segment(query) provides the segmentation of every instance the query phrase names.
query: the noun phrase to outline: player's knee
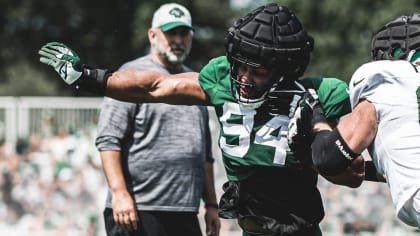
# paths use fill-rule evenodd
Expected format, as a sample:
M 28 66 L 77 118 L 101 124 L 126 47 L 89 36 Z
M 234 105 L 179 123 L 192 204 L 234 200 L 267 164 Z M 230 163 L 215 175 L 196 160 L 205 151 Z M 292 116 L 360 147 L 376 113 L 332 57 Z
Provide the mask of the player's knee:
M 352 152 L 342 138 L 337 129 L 331 131 L 324 130 L 317 133 L 311 147 L 312 147 L 312 158 L 314 166 L 320 174 L 328 176 L 334 176 L 342 172 L 351 164 L 352 160 L 358 156 L 358 154 Z

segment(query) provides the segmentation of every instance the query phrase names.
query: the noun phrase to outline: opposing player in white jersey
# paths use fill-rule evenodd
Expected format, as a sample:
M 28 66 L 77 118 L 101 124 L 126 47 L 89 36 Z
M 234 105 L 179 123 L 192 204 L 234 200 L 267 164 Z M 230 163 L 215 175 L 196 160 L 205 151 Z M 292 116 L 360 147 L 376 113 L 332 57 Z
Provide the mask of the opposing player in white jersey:
M 365 64 L 358 68 L 353 75 L 349 85 L 352 113 L 332 131 L 323 123 L 316 124 L 314 128 L 317 131 L 313 145 L 313 161 L 317 169 L 322 173 L 334 174 L 343 170 L 351 163 L 352 159 L 366 149 L 368 150 L 378 173 L 383 174 L 388 184 L 397 216 L 405 223 L 416 227 L 420 227 L 420 50 L 420 14 L 414 14 L 410 16 L 402 16 L 388 23 L 378 31 L 372 42 L 372 62 Z

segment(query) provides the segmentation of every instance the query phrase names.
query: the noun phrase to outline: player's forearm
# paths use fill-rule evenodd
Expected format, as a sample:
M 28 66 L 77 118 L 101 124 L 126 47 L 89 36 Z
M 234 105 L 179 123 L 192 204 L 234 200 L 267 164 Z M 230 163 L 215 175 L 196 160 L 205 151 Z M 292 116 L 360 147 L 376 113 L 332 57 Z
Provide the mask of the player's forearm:
M 164 75 L 157 72 L 149 71 L 134 71 L 136 70 L 112 72 L 108 70 L 90 68 L 85 66 L 82 71 L 82 76 L 74 84 L 75 88 L 101 95 L 105 95 L 121 101 L 132 102 L 136 103 L 141 102 L 160 102 L 158 96 L 153 96 L 152 93 L 155 93 L 162 86 L 159 86 L 161 79 Z
M 152 95 L 158 90 L 159 86 L 159 82 L 162 75 L 161 73 L 150 71 L 132 71 L 118 71 L 109 76 L 106 87 L 106 96 L 114 98 L 123 101 L 138 103 L 143 102 L 158 102 L 159 98 L 160 97 Z
M 210 103 L 206 94 L 202 89 L 198 81 L 198 74 L 193 72 L 170 75 L 152 71 L 119 71 L 114 73 L 107 79 L 106 92 L 106 96 L 114 98 L 118 100 L 137 103 L 143 102 L 156 103 L 165 103 L 179 105 L 209 105 Z

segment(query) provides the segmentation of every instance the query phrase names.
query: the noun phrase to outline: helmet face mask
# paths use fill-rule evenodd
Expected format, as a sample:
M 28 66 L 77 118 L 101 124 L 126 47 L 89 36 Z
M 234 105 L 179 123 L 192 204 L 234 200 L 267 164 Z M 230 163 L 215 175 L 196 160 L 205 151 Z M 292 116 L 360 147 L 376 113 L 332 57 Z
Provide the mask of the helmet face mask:
M 418 53 L 415 52 L 420 51 L 420 14 L 416 13 L 410 16 L 403 15 L 387 23 L 374 35 L 371 46 L 371 60 L 405 60 L 412 61 L 412 59 L 418 58 Z
M 236 99 L 242 104 L 254 104 L 253 107 L 257 107 L 263 103 L 267 98 L 268 92 L 273 89 L 281 82 L 287 80 L 295 81 L 303 74 L 310 60 L 310 52 L 312 51 L 314 42 L 312 37 L 304 30 L 300 22 L 291 10 L 286 7 L 271 3 L 256 9 L 243 17 L 238 19 L 228 31 L 225 40 L 225 46 L 228 59 L 231 65 L 231 76 L 232 92 Z M 244 83 L 238 76 L 238 68 L 243 65 L 256 69 L 259 68 L 264 68 L 271 71 L 271 75 L 270 82 L 265 86 L 259 86 L 249 83 Z M 252 91 L 253 96 L 240 96 L 240 89 Z
M 231 85 L 232 93 L 237 100 L 239 102 L 245 106 L 251 108 L 258 108 L 266 100 L 268 93 L 271 89 L 276 87 L 278 81 L 273 74 L 272 71 L 267 69 L 259 64 L 251 62 L 243 62 L 238 60 L 234 60 L 231 64 Z M 257 71 L 258 70 L 263 70 L 269 72 L 268 79 L 264 76 L 264 83 L 247 82 L 242 79 L 243 75 L 239 72 L 241 67 L 247 67 L 247 70 Z M 251 80 L 256 80 L 255 76 L 249 75 L 246 77 L 252 77 Z

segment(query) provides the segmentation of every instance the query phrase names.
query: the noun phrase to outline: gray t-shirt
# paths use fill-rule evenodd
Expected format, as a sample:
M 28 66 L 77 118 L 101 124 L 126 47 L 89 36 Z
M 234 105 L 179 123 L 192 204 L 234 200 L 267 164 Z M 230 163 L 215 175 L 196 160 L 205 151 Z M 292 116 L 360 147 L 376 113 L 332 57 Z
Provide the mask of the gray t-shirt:
M 138 210 L 143 210 L 185 212 L 197 212 L 202 194 L 204 179 L 204 167 L 205 161 L 213 162 L 211 150 L 211 140 L 208 123 L 208 112 L 206 107 L 200 106 L 189 106 L 171 105 L 160 103 L 145 103 L 139 104 L 122 102 L 106 97 L 103 102 L 99 118 L 96 142 L 98 151 L 114 150 L 121 151 L 122 168 L 129 192 L 134 195 Z M 124 64 L 119 70 L 152 70 L 166 73 L 170 72 L 152 60 L 149 55 Z M 105 206 L 111 208 L 111 195 L 109 191 Z M 174 73 L 192 71 L 186 66 L 182 70 Z

